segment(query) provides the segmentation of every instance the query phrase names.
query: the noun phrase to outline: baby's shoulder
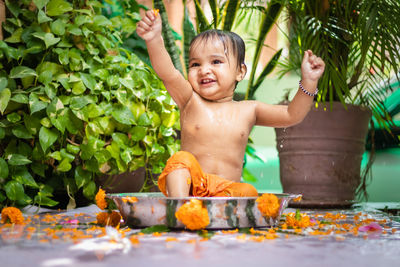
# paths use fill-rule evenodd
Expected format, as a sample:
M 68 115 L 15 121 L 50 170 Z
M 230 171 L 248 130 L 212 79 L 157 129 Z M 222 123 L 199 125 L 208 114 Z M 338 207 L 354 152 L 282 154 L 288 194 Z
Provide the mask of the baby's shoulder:
M 234 104 L 242 109 L 250 110 L 254 110 L 258 104 L 259 102 L 255 100 L 243 100 L 239 101 L 235 101 L 233 102 Z

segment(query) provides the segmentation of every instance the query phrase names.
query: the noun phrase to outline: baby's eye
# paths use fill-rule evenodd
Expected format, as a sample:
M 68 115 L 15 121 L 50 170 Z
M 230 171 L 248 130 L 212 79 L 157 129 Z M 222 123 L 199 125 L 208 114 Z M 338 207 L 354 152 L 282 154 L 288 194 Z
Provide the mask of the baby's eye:
M 220 60 L 216 60 L 218 59 L 214 60 L 211 62 L 214 64 L 220 64 L 223 62 Z
M 200 64 L 198 63 L 193 63 L 189 65 L 189 68 L 196 67 L 200 66 Z

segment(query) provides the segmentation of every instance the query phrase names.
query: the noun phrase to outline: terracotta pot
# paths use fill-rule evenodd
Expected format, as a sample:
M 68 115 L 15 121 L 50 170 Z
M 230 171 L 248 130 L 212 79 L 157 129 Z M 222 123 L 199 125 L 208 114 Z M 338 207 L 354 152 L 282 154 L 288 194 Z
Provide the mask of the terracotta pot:
M 319 104 L 319 108 L 313 108 L 302 123 L 288 128 L 275 128 L 280 164 L 280 178 L 284 192 L 304 194 L 301 202 L 292 203 L 292 206 L 311 207 L 342 207 L 351 206 L 355 199 L 355 192 L 360 183 L 360 169 L 362 157 L 365 150 L 366 137 L 371 116 L 371 110 L 352 105 L 347 105 L 347 111 L 340 102 L 334 102 L 331 110 L 328 102 L 326 106 Z
M 3 0 L 0 0 L 0 40 L 3 40 L 3 36 L 2 23 L 4 23 L 6 19 L 6 9 L 5 4 Z
M 99 177 L 96 182 L 103 189 L 108 193 L 125 193 L 138 192 L 142 187 L 145 180 L 145 168 L 142 167 L 133 172 L 126 172 L 121 174 L 108 176 L 106 175 Z M 157 186 L 152 186 L 150 189 L 151 192 L 155 192 L 159 191 Z M 153 174 L 155 178 L 158 175 Z

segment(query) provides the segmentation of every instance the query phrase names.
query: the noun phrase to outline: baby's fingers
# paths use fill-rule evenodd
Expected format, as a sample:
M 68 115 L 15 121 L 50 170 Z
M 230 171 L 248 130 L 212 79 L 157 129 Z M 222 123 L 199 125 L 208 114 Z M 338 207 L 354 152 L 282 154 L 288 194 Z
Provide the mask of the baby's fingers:
M 158 12 L 158 10 L 147 10 L 146 13 L 146 17 L 152 21 L 153 21 L 157 18 Z
M 151 25 L 150 25 L 144 21 L 142 20 L 138 22 L 137 27 L 138 25 L 137 29 L 143 31 L 150 31 L 151 29 Z
M 323 60 L 321 59 L 323 58 L 317 57 L 313 63 L 314 66 L 318 68 L 324 68 L 325 66 L 325 64 Z

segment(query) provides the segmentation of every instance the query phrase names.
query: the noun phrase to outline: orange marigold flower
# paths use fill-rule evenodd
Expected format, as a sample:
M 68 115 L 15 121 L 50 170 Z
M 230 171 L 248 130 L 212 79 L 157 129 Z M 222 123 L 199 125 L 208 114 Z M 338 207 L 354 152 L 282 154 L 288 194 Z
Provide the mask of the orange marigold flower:
M 263 216 L 268 217 L 276 217 L 278 214 L 280 206 L 279 200 L 277 196 L 273 194 L 263 194 L 262 196 L 257 198 L 256 202 L 258 203 L 258 208 Z
M 167 237 L 165 240 L 165 242 L 174 242 L 172 241 L 177 242 L 179 241 L 177 238 L 173 237 Z
M 309 216 L 305 214 L 299 214 L 298 218 L 295 217 L 297 216 L 293 213 L 290 213 L 286 215 L 286 219 L 285 223 L 288 227 L 297 228 L 305 228 L 311 226 L 312 224 Z
M 294 202 L 298 202 L 302 200 L 302 195 L 299 196 L 293 199 Z
M 132 242 L 131 243 L 136 245 L 140 243 L 140 242 L 137 236 L 132 236 L 128 239 Z
M 189 201 L 182 205 L 175 214 L 176 218 L 184 224 L 188 229 L 193 230 L 197 230 L 205 228 L 210 222 L 207 209 L 203 205 L 201 200 L 196 199 L 192 199 Z
M 137 197 L 130 196 L 132 197 L 127 196 L 126 197 L 122 197 L 122 201 L 125 203 L 129 202 L 130 203 L 134 203 L 138 201 Z
M 311 225 L 310 218 L 310 217 L 306 215 L 302 215 L 300 221 L 298 221 L 298 227 L 303 228 L 305 228 Z
M 157 16 L 159 12 L 159 9 L 153 9 L 154 15 Z
M 1 212 L 1 223 L 6 223 L 23 224 L 24 222 L 24 218 L 21 211 L 17 208 L 13 207 L 5 207 Z
M 106 208 L 107 208 L 107 203 L 105 199 L 105 192 L 104 190 L 100 188 L 95 197 L 95 200 L 98 207 L 103 210 Z
M 102 212 L 97 214 L 97 223 L 103 226 L 110 226 L 115 227 L 119 225 L 121 218 L 121 216 L 118 212 L 114 211 L 110 212 L 112 213 L 106 212 Z

